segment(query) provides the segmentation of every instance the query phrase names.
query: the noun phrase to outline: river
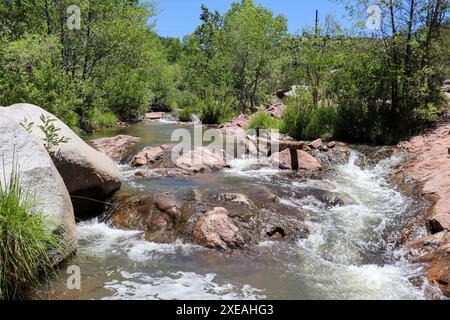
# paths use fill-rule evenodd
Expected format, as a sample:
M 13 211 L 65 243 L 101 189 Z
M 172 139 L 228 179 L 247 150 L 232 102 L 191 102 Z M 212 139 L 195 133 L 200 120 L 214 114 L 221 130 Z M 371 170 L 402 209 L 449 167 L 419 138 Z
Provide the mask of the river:
M 280 175 L 277 169 L 265 167 L 257 168 L 252 160 L 234 160 L 229 169 L 200 178 L 163 178 L 144 180 L 134 179 L 134 169 L 126 165 L 119 165 L 126 181 L 121 189 L 133 193 L 143 193 L 166 189 L 181 195 L 194 187 L 211 192 L 238 192 L 258 186 L 265 186 L 277 191 L 281 204 L 298 208 L 305 213 L 310 236 L 295 243 L 263 242 L 257 248 L 241 251 L 220 252 L 185 243 L 159 244 L 144 241 L 140 232 L 114 229 L 107 222 L 96 219 L 80 222 L 78 226 L 79 253 L 71 263 L 80 266 L 82 277 L 81 290 L 68 290 L 65 286 L 66 273 L 62 270 L 61 277 L 51 283 L 51 287 L 40 292 L 41 298 L 70 299 L 426 299 L 430 288 L 421 265 L 410 263 L 407 258 L 407 248 L 397 243 L 406 225 L 420 211 L 421 203 L 404 195 L 389 183 L 387 173 L 404 160 L 397 154 L 364 168 L 357 165 L 364 162 L 364 156 L 359 147 L 353 147 L 348 163 L 338 166 L 318 180 L 301 180 Z M 141 137 L 142 141 L 134 149 L 138 150 L 145 146 L 153 146 L 169 143 L 172 131 L 182 126 L 170 121 L 159 121 L 106 130 L 89 135 L 88 139 L 125 134 Z M 330 205 L 317 196 L 321 190 L 335 195 L 341 201 L 336 205 Z

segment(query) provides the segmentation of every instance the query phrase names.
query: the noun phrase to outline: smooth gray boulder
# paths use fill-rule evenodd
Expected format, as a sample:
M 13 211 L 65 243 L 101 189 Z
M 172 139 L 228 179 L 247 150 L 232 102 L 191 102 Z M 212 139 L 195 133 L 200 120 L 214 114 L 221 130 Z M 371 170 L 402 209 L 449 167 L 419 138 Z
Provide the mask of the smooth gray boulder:
M 28 190 L 28 194 L 36 202 L 37 210 L 43 213 L 46 218 L 49 222 L 48 227 L 51 232 L 56 231 L 63 234 L 70 245 L 60 258 L 65 258 L 71 254 L 76 248 L 76 228 L 72 204 L 70 197 L 63 180 L 54 165 L 48 153 L 42 145 L 36 138 L 32 137 L 20 126 L 12 119 L 0 113 L 0 182 L 4 187 L 8 182 L 14 168 L 18 167 L 19 174 L 24 190 Z
M 53 162 L 61 175 L 71 196 L 76 217 L 82 218 L 94 216 L 100 213 L 103 207 L 102 202 L 111 197 L 113 193 L 119 189 L 121 185 L 122 177 L 115 162 L 107 156 L 91 147 L 86 143 L 65 124 L 54 116 L 43 109 L 37 106 L 30 104 L 15 104 L 5 108 L 0 108 L 0 116 L 5 115 L 13 119 L 18 124 L 24 122 L 25 118 L 29 123 L 33 122 L 31 135 L 42 142 L 44 134 L 37 126 L 42 123 L 40 119 L 41 115 L 57 119 L 53 124 L 57 127 L 61 129 L 58 134 L 69 139 L 67 143 L 59 144 L 53 152 Z

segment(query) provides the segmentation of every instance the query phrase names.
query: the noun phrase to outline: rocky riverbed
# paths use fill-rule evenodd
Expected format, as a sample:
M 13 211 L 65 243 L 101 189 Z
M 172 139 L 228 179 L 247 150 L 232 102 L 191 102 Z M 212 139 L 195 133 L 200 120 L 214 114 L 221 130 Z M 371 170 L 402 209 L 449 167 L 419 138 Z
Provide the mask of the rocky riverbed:
M 212 299 L 234 298 L 247 299 L 273 298 L 278 299 L 423 299 L 443 297 L 436 286 L 430 283 L 425 263 L 414 263 L 410 247 L 402 241 L 406 230 L 427 207 L 427 203 L 396 185 L 393 173 L 400 169 L 408 158 L 407 154 L 396 149 L 365 147 L 318 141 L 307 143 L 285 142 L 277 162 L 252 156 L 253 146 L 259 151 L 255 139 L 243 143 L 246 157 L 221 162 L 213 150 L 205 151 L 205 144 L 196 147 L 190 157 L 172 159 L 169 155 L 173 147 L 170 137 L 172 130 L 187 126 L 162 119 L 96 133 L 87 138 L 90 143 L 116 160 L 124 180 L 121 191 L 116 194 L 101 217 L 79 223 L 78 228 L 80 258 L 72 262 L 80 265 L 83 274 L 82 291 L 67 290 L 62 283 L 54 283 L 52 289 L 40 292 L 41 298 L 148 299 L 171 299 L 175 298 Z M 408 234 L 408 239 L 412 241 L 427 235 L 427 229 L 416 223 L 417 228 Z M 196 151 L 206 155 L 201 162 L 193 161 Z

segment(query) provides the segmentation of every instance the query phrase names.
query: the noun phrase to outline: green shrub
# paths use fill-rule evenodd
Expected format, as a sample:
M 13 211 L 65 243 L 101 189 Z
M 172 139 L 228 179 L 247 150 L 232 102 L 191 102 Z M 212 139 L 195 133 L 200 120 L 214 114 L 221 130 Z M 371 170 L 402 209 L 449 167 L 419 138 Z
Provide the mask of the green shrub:
M 179 121 L 184 122 L 188 122 L 192 121 L 192 117 L 193 113 L 191 109 L 187 108 L 185 108 L 180 111 L 178 115 L 179 119 Z
M 237 103 L 236 99 L 221 92 L 209 92 L 205 99 L 199 103 L 200 115 L 200 120 L 205 124 L 218 124 L 226 122 L 232 119 L 236 114 L 234 107 Z
M 98 108 L 93 108 L 86 112 L 83 118 L 83 128 L 88 131 L 96 131 L 105 128 L 112 127 L 116 125 L 118 121 L 118 117 L 113 113 L 109 111 Z
M 287 107 L 284 113 L 281 128 L 281 132 L 289 134 L 292 137 L 299 140 L 304 139 L 315 139 L 320 137 L 325 140 L 329 140 L 334 136 L 337 117 L 337 112 L 336 108 L 332 106 L 322 105 L 315 107 L 312 102 L 312 95 L 307 91 L 305 90 L 297 93 L 298 95 L 287 100 Z
M 276 130 L 280 130 L 282 122 L 281 120 L 275 118 L 270 116 L 266 113 L 263 111 L 259 111 L 251 117 L 251 118 L 248 125 L 248 129 L 253 129 L 257 132 L 262 129 L 270 130 L 274 129 Z
M 15 169 L 4 186 L 0 181 L 0 300 L 7 300 L 27 298 L 31 290 L 37 287 L 42 279 L 48 277 L 54 273 L 53 264 L 53 253 L 62 252 L 65 243 L 60 236 L 50 233 L 46 227 L 47 223 L 41 213 L 37 211 L 34 199 L 22 188 L 17 171 Z

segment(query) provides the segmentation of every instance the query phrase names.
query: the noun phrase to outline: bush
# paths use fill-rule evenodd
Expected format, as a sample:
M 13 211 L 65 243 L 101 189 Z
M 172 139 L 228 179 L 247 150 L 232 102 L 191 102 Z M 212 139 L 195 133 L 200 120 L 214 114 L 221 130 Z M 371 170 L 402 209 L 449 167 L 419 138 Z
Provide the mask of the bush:
M 178 115 L 179 119 L 179 121 L 184 122 L 188 122 L 192 121 L 192 117 L 193 113 L 191 109 L 189 108 L 185 108 L 180 111 Z
M 233 107 L 237 104 L 237 100 L 231 96 L 227 96 L 227 95 L 221 92 L 214 91 L 207 94 L 205 99 L 199 103 L 200 115 L 200 120 L 205 124 L 218 124 L 226 122 L 232 119 L 236 114 Z
M 95 131 L 104 128 L 112 127 L 116 125 L 118 121 L 118 117 L 113 113 L 107 110 L 103 110 L 99 108 L 94 107 L 85 113 L 83 120 L 83 128 L 88 131 Z
M 297 140 L 306 139 L 312 140 L 320 137 L 325 140 L 331 139 L 334 135 L 337 118 L 337 111 L 335 107 L 324 105 L 315 107 L 312 102 L 312 98 L 309 92 L 303 91 L 304 92 L 299 92 L 297 97 L 288 99 L 287 103 L 288 105 L 284 113 L 281 127 L 281 131 L 288 134 Z
M 273 129 L 277 130 L 280 130 L 282 122 L 281 120 L 272 117 L 263 111 L 259 111 L 254 115 L 251 118 L 248 125 L 248 129 L 255 129 L 258 134 L 261 129 L 271 130 Z
M 50 251 L 56 253 L 64 247 L 64 243 L 61 237 L 50 233 L 47 229 L 43 215 L 37 211 L 34 200 L 22 189 L 17 170 L 14 170 L 5 186 L 0 181 L 0 300 L 8 300 L 26 298 L 32 289 L 39 285 L 41 279 L 50 276 L 53 272 L 53 257 Z

